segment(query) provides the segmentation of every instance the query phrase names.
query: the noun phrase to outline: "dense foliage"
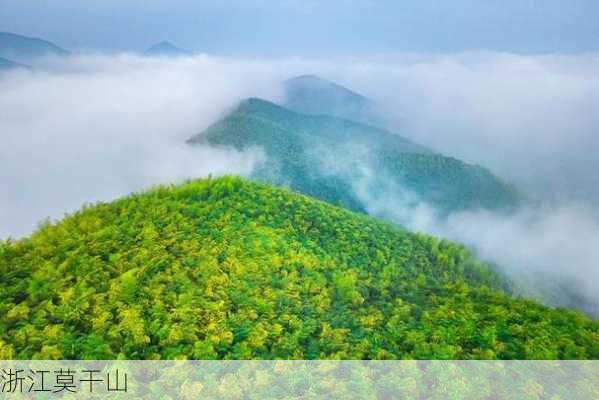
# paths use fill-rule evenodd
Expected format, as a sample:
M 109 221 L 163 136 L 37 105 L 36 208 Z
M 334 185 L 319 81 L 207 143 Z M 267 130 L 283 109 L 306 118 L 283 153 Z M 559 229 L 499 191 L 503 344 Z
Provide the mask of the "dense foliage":
M 409 187 L 417 193 L 426 193 L 427 198 L 430 203 L 441 206 L 443 210 L 448 211 L 478 208 L 492 209 L 510 209 L 519 203 L 519 195 L 514 188 L 498 179 L 487 169 L 479 166 L 466 164 L 457 159 L 436 154 L 401 153 L 393 149 L 380 150 L 380 157 L 377 161 L 377 170 L 385 170 L 401 182 L 409 182 Z
M 161 187 L 110 203 L 87 207 L 57 223 L 44 225 L 29 238 L 0 243 L 0 359 L 14 358 L 75 359 L 130 358 L 134 359 L 183 358 L 211 359 L 332 358 L 352 359 L 445 358 L 594 358 L 599 358 L 599 324 L 574 311 L 547 308 L 534 302 L 510 297 L 505 282 L 460 246 L 402 230 L 397 227 L 285 190 L 228 177 L 193 181 L 180 186 Z
M 253 177 L 268 183 L 288 186 L 294 190 L 363 213 L 367 208 L 367 202 L 359 193 L 357 185 L 363 182 L 376 190 L 384 190 L 393 186 L 401 187 L 414 195 L 418 201 L 425 201 L 443 214 L 458 210 L 481 208 L 497 210 L 515 207 L 519 202 L 519 196 L 514 189 L 494 176 L 484 168 L 467 164 L 455 159 L 443 156 L 399 136 L 380 129 L 347 120 L 328 116 L 310 116 L 296 113 L 261 99 L 249 99 L 242 102 L 234 111 L 199 135 L 191 139 L 191 143 L 207 142 L 212 145 L 229 146 L 242 150 L 257 146 L 265 150 L 266 160 L 253 172 Z

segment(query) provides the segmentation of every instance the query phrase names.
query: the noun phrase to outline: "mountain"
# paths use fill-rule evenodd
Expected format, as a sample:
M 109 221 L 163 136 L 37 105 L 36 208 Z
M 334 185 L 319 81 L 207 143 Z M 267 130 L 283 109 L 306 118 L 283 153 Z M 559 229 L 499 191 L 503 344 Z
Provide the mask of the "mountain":
M 409 358 L 598 359 L 599 324 L 574 311 L 547 308 L 531 301 L 509 297 L 509 285 L 462 247 L 419 234 L 285 190 L 230 177 L 192 181 L 179 186 L 160 187 L 111 202 L 89 206 L 57 223 L 45 224 L 28 238 L 0 243 L 0 358 L 5 359 L 115 359 L 162 359 L 185 358 L 251 359 L 300 358 L 383 359 Z
M 171 43 L 167 41 L 163 41 L 153 45 L 147 49 L 143 55 L 150 56 L 174 57 L 179 56 L 187 56 L 192 54 L 188 52 L 177 47 Z
M 10 60 L 3 58 L 0 57 L 0 70 L 5 70 L 16 69 L 20 68 L 21 69 L 29 69 L 32 68 L 28 66 L 23 64 L 14 62 Z
M 0 57 L 16 61 L 16 62 L 30 64 L 38 58 L 46 56 L 67 56 L 69 52 L 50 42 L 42 39 L 28 37 L 6 32 L 0 32 Z
M 314 115 L 329 115 L 352 120 L 378 126 L 384 125 L 384 118 L 377 110 L 375 102 L 362 95 L 335 83 L 313 75 L 303 75 L 284 81 L 284 88 L 285 98 L 283 104 L 286 108 L 303 114 Z
M 370 202 L 368 198 L 391 197 L 397 204 L 401 201 L 412 204 L 424 201 L 444 213 L 467 209 L 482 208 L 497 210 L 515 207 L 519 201 L 519 196 L 512 188 L 481 167 L 467 164 L 453 158 L 442 156 L 423 146 L 381 129 L 344 119 L 321 115 L 316 116 L 300 114 L 264 100 L 252 98 L 241 102 L 233 111 L 198 135 L 189 140 L 190 144 L 206 143 L 218 146 L 230 146 L 242 151 L 255 147 L 263 148 L 267 159 L 254 170 L 253 177 L 275 185 L 287 185 L 294 190 L 360 212 L 366 212 Z

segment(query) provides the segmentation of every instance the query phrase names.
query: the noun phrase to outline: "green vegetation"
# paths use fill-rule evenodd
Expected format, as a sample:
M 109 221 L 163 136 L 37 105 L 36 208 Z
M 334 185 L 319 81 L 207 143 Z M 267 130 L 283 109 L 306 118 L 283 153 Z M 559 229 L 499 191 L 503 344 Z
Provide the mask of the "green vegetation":
M 252 177 L 267 183 L 288 186 L 294 190 L 355 211 L 364 212 L 366 208 L 364 201 L 356 194 L 355 185 L 364 178 L 363 173 L 364 168 L 373 172 L 369 184 L 377 190 L 386 190 L 390 182 L 411 192 L 421 200 L 430 204 L 443 214 L 464 209 L 484 208 L 494 210 L 511 209 L 519 203 L 519 196 L 514 189 L 497 178 L 484 168 L 466 164 L 458 160 L 437 154 L 431 150 L 383 130 L 347 120 L 328 116 L 310 116 L 296 113 L 261 99 L 249 99 L 242 102 L 234 111 L 199 135 L 191 139 L 190 143 L 204 143 L 219 146 L 231 146 L 241 151 L 258 146 L 264 149 L 267 159 L 254 170 Z
M 507 284 L 487 267 L 474 259 L 465 248 L 423 235 L 412 234 L 397 227 L 286 190 L 228 177 L 193 181 L 180 186 L 161 187 L 110 203 L 89 206 L 57 223 L 44 225 L 29 238 L 0 243 L 0 359 L 108 359 L 112 358 L 153 359 L 193 358 L 206 359 L 339 358 L 343 359 L 450 358 L 552 359 L 557 358 L 599 358 L 599 324 L 574 311 L 547 308 L 534 302 L 510 297 Z
M 479 166 L 467 164 L 457 159 L 436 154 L 403 154 L 393 149 L 385 149 L 380 151 L 380 158 L 376 165 L 378 170 L 386 171 L 401 182 L 405 182 L 414 192 L 426 194 L 428 202 L 438 206 L 445 211 L 461 210 L 479 208 L 483 208 L 492 210 L 513 208 L 520 202 L 520 196 L 516 189 L 500 180 L 485 168 Z

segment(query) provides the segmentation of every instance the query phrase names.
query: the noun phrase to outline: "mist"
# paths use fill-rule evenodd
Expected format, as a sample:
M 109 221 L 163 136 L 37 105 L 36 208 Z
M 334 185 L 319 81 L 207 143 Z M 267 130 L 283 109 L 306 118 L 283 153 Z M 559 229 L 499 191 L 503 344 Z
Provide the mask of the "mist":
M 364 203 L 369 214 L 398 223 L 412 231 L 430 234 L 466 245 L 480 259 L 491 264 L 516 285 L 516 292 L 526 297 L 533 297 L 549 305 L 579 308 L 593 315 L 599 315 L 599 269 L 596 262 L 599 256 L 599 221 L 594 210 L 586 203 L 571 202 L 556 204 L 540 204 L 523 206 L 513 213 L 496 213 L 486 210 L 469 210 L 442 216 L 440 212 L 397 183 L 391 182 L 381 185 L 385 180 L 378 177 L 374 171 L 362 166 L 360 176 L 354 179 L 354 191 Z M 372 195 L 374 186 L 378 188 L 376 196 Z
M 593 172 L 599 169 L 599 54 L 526 56 L 502 53 L 479 52 L 448 55 L 404 55 L 386 63 L 357 65 L 350 74 L 334 76 L 378 101 L 389 117 L 389 125 L 393 130 L 449 155 L 490 168 L 493 172 L 525 188 L 528 195 L 544 200 L 580 200 L 599 204 L 599 174 Z
M 34 72 L 18 71 L 0 76 L 0 129 L 2 140 L 0 148 L 0 237 L 19 237 L 32 231 L 45 218 L 58 219 L 65 213 L 77 210 L 85 203 L 109 200 L 162 183 L 180 182 L 185 179 L 224 174 L 247 175 L 261 155 L 259 150 L 241 153 L 228 149 L 187 146 L 184 141 L 203 129 L 236 101 L 251 94 L 272 98 L 276 93 L 262 89 L 276 86 L 262 84 L 261 79 L 266 79 L 268 68 L 261 68 L 261 73 L 251 73 L 252 63 L 245 63 L 241 66 L 203 57 L 177 60 L 150 59 L 127 55 L 115 57 L 90 55 L 65 60 L 49 59 Z
M 567 55 L 526 56 L 497 53 L 467 53 L 438 56 L 413 54 L 376 59 L 310 60 L 296 59 L 268 60 L 219 58 L 205 55 L 174 59 L 146 58 L 128 54 L 115 55 L 89 54 L 69 58 L 43 60 L 34 71 L 18 71 L 0 74 L 0 191 L 0 238 L 26 236 L 45 218 L 57 219 L 86 203 L 109 200 L 162 183 L 170 183 L 209 175 L 238 174 L 247 176 L 264 156 L 259 148 L 242 153 L 230 149 L 185 145 L 185 141 L 203 130 L 244 97 L 261 97 L 278 102 L 282 95 L 281 80 L 308 72 L 336 81 L 375 100 L 388 117 L 388 125 L 393 131 L 445 154 L 491 168 L 494 173 L 516 184 L 529 201 L 522 209 L 509 216 L 474 210 L 439 218 L 437 211 L 401 187 L 376 174 L 367 164 L 354 165 L 354 188 L 371 214 L 401 223 L 411 230 L 425 232 L 467 244 L 481 259 L 494 263 L 513 278 L 530 280 L 539 286 L 548 304 L 571 305 L 559 290 L 572 291 L 584 298 L 584 310 L 597 314 L 599 307 L 599 267 L 599 162 L 599 57 L 592 55 Z M 377 196 L 372 196 L 372 186 L 377 186 Z

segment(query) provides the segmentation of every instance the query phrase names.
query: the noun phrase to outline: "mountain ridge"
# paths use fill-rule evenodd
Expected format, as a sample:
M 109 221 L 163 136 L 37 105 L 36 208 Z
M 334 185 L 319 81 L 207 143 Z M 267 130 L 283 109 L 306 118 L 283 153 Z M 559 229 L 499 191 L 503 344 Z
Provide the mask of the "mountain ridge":
M 31 69 L 31 67 L 27 65 L 19 63 L 0 57 L 0 70 L 24 69 Z
M 0 57 L 15 61 L 20 63 L 29 64 L 33 62 L 37 59 L 46 56 L 56 56 L 61 57 L 68 56 L 70 53 L 66 50 L 47 40 L 38 38 L 25 36 L 8 32 L 0 32 Z
M 369 178 L 369 186 L 379 186 L 379 191 L 385 188 L 382 180 L 390 180 L 398 186 L 414 193 L 426 202 L 430 202 L 444 212 L 480 207 L 493 209 L 514 206 L 519 203 L 519 195 L 508 185 L 499 180 L 484 168 L 467 164 L 456 159 L 444 156 L 390 132 L 358 122 L 326 115 L 304 115 L 262 99 L 251 98 L 242 101 L 226 115 L 203 132 L 189 139 L 187 143 L 227 146 L 243 151 L 255 146 L 265 149 L 267 160 L 252 172 L 253 177 L 275 185 L 288 185 L 294 190 L 361 212 L 366 212 L 367 201 L 359 198 L 355 186 L 360 179 Z M 364 176 L 365 169 L 373 173 L 373 177 Z

